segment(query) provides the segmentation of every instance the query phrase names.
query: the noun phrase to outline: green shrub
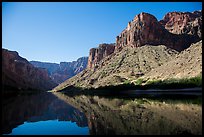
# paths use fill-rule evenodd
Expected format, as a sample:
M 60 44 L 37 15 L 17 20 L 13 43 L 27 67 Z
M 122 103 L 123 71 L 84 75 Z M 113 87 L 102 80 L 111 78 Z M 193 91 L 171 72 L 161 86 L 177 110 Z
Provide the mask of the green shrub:
M 147 81 L 146 85 L 155 85 L 163 82 L 161 81 L 163 80 L 150 80 L 152 81 Z
M 175 79 L 175 78 L 163 80 L 164 81 L 160 80 L 156 80 L 148 81 L 146 84 L 147 87 L 150 88 L 154 87 L 155 88 L 183 88 L 198 87 L 202 87 L 202 75 L 200 75 L 195 77 L 189 78 Z
M 110 64 L 112 65 L 110 66 L 115 68 L 117 65 L 117 63 L 113 63 L 114 64 Z
M 128 80 L 125 80 L 123 84 L 127 84 L 125 85 L 130 84 L 132 83 Z
M 135 81 L 135 85 L 141 85 L 143 83 L 143 79 L 140 78 Z
M 105 77 L 106 76 L 106 72 L 104 71 L 102 71 L 101 74 L 101 78 Z

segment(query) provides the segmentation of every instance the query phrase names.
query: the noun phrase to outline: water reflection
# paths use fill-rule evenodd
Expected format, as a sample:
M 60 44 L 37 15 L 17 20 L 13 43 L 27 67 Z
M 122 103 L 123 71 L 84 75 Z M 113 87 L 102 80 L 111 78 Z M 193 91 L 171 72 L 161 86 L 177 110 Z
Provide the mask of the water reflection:
M 154 110 L 143 105 L 135 104 L 135 102 L 127 103 L 126 100 L 116 98 L 109 99 L 111 98 L 106 98 L 95 96 L 87 96 L 83 95 L 70 97 L 61 93 L 54 93 L 55 95 L 84 112 L 88 120 L 88 126 L 91 134 L 98 135 L 110 134 L 123 135 L 157 135 L 180 134 L 202 134 L 202 110 L 197 111 L 196 114 L 192 114 L 193 117 L 187 115 L 186 112 L 176 108 L 176 107 L 171 110 L 165 110 L 166 105 L 162 105 L 161 108 L 157 107 L 158 109 L 154 111 Z M 165 111 L 164 113 L 161 111 Z M 199 114 L 199 116 L 195 116 Z M 191 111 L 188 112 L 191 113 Z
M 19 96 L 3 100 L 2 121 L 2 126 L 3 124 L 2 130 L 3 134 L 7 134 L 11 133 L 13 129 L 20 125 L 25 124 L 24 122 L 34 122 L 51 120 L 66 121 L 76 122 L 77 126 L 82 127 L 87 127 L 87 120 L 84 114 L 75 108 L 69 105 L 63 101 L 59 99 L 51 93 L 39 93 L 41 94 L 29 95 Z M 61 133 L 57 133 L 55 134 L 59 134 Z M 88 129 L 87 132 L 89 132 Z
M 127 100 L 120 98 L 107 98 L 96 96 L 87 96 L 83 95 L 73 96 L 68 96 L 61 93 L 42 93 L 40 94 L 21 96 L 3 100 L 2 123 L 3 127 L 2 128 L 3 134 L 36 134 L 58 135 L 67 134 L 65 135 L 74 134 L 81 134 L 102 135 L 106 134 L 127 135 L 157 135 L 166 134 L 164 135 L 173 134 L 202 134 L 202 111 L 201 107 L 191 107 L 187 108 L 188 111 L 181 110 L 186 108 L 184 106 L 167 109 L 167 105 L 159 105 L 156 107 L 153 105 L 146 106 L 139 103 L 131 102 L 127 102 Z M 33 131 L 27 132 L 29 127 Z M 51 129 L 53 125 L 55 130 Z M 37 128 L 35 131 L 33 127 Z

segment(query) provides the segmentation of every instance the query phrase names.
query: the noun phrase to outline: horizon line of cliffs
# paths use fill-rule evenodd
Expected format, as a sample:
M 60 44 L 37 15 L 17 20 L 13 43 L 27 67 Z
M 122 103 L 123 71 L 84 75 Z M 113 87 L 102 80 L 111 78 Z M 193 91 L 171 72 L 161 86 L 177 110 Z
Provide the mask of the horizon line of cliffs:
M 119 52 L 125 47 L 133 47 L 131 48 L 140 47 L 146 45 L 151 45 L 155 46 L 160 45 L 165 45 L 166 47 L 174 49 L 180 52 L 181 51 L 189 47 L 193 43 L 200 41 L 202 38 L 202 11 L 195 11 L 193 12 L 170 12 L 166 14 L 162 20 L 158 21 L 153 15 L 143 12 L 135 16 L 133 20 L 129 22 L 127 26 L 116 38 L 116 43 L 106 44 L 108 43 L 99 44 L 98 48 L 91 48 L 89 52 L 88 63 L 87 68 L 90 69 L 94 68 L 103 58 L 110 55 L 115 52 Z

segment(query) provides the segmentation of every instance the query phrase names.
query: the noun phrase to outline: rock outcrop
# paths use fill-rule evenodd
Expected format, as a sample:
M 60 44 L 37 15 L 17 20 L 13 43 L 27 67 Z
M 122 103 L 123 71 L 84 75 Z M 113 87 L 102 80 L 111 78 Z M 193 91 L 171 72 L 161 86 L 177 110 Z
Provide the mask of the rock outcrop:
M 120 52 L 114 53 L 102 59 L 97 65 L 98 66 L 91 69 L 86 69 L 80 73 L 64 82 L 57 86 L 54 90 L 58 90 L 71 85 L 83 87 L 83 88 L 92 87 L 97 88 L 103 86 L 118 85 L 130 80 L 137 79 L 137 74 L 140 73 L 146 74 L 147 73 L 153 69 L 157 68 L 157 67 L 162 65 L 171 60 L 178 52 L 163 45 L 158 46 L 146 45 L 145 46 L 139 47 L 138 48 L 124 47 Z
M 92 68 L 98 64 L 100 60 L 101 61 L 104 57 L 106 57 L 114 52 L 115 48 L 115 44 L 107 44 L 103 43 L 105 44 L 99 44 L 99 47 L 98 48 L 94 48 L 90 49 L 89 55 L 87 68 Z
M 200 11 L 196 11 L 192 13 L 188 12 L 171 12 L 165 15 L 164 20 L 158 21 L 153 15 L 143 12 L 135 16 L 135 17 L 132 21 L 128 23 L 126 29 L 124 29 L 120 35 L 116 37 L 116 42 L 115 46 L 112 44 L 100 44 L 98 48 L 94 48 L 90 49 L 89 56 L 88 64 L 87 68 L 92 68 L 98 64 L 103 58 L 115 52 L 119 52 L 125 47 L 130 47 L 134 48 L 146 45 L 153 45 L 155 46 L 160 45 L 164 45 L 168 47 L 176 50 L 181 51 L 189 47 L 193 43 L 197 42 L 202 39 L 202 15 Z
M 185 34 L 196 35 L 200 38 L 202 38 L 202 11 L 195 11 L 193 12 L 170 12 L 165 15 L 163 19 L 163 20 L 160 21 L 160 24 L 166 28 L 169 32 L 176 34 Z
M 120 51 L 123 47 L 127 46 L 134 47 L 139 47 L 145 45 L 156 45 L 154 46 L 160 45 L 164 45 L 170 48 L 177 50 L 177 51 L 181 51 L 189 47 L 191 43 L 199 41 L 201 39 L 196 35 L 190 35 L 181 33 L 180 35 L 175 34 L 171 33 L 162 26 L 153 15 L 146 13 L 142 12 L 133 19 L 133 21 L 129 22 L 128 25 L 125 30 L 124 29 L 120 35 L 116 37 L 116 51 Z
M 103 49 L 101 45 L 99 48 L 92 48 L 90 51 L 88 64 L 86 69 L 74 77 L 62 83 L 52 91 L 60 90 L 71 85 L 79 87 L 88 88 L 92 87 L 97 88 L 103 86 L 114 85 L 118 85 L 136 79 L 141 76 L 146 74 L 152 70 L 163 65 L 168 62 L 178 54 L 190 47 L 191 44 L 198 42 L 202 39 L 202 35 L 201 31 L 202 27 L 202 16 L 200 12 L 196 12 L 190 13 L 173 13 L 171 17 L 172 19 L 167 18 L 172 14 L 170 13 L 165 16 L 163 21 L 158 21 L 153 15 L 143 12 L 135 16 L 135 17 L 127 26 L 120 35 L 116 37 L 116 44 L 112 46 L 111 51 L 107 53 L 106 47 L 110 47 L 107 43 Z M 191 60 L 195 68 L 200 68 L 200 61 L 195 60 Z M 176 27 L 172 30 L 168 27 L 171 23 L 172 26 L 183 25 L 187 27 L 185 28 L 191 27 L 185 31 L 184 27 Z M 194 71 L 197 71 L 184 76 L 190 77 L 195 76 L 194 74 L 200 73 L 200 70 Z M 191 65 L 189 64 L 182 68 L 182 72 L 185 68 L 187 69 L 192 70 Z M 172 66 L 170 64 L 169 69 L 170 70 Z M 163 68 L 163 72 L 167 69 Z M 180 20 L 177 18 L 181 16 Z M 199 54 L 198 56 L 203 56 Z M 167 78 L 172 78 L 168 76 Z M 175 71 L 175 75 L 177 75 Z
M 88 60 L 88 57 L 82 57 L 78 59 L 76 60 L 78 61 L 68 62 L 60 62 L 60 64 L 55 63 L 51 63 L 35 61 L 30 61 L 30 63 L 34 65 L 36 67 L 40 68 L 44 68 L 48 70 L 48 73 L 50 77 L 51 77 L 53 81 L 59 84 L 63 82 L 69 78 L 77 74 L 86 68 Z
M 18 53 L 15 51 L 10 51 L 6 49 L 2 49 L 2 77 L 3 91 L 5 87 L 6 88 L 14 88 L 20 90 L 49 90 L 58 85 L 52 81 L 48 74 L 47 70 L 45 69 L 36 68 L 31 64 L 24 58 L 20 57 Z

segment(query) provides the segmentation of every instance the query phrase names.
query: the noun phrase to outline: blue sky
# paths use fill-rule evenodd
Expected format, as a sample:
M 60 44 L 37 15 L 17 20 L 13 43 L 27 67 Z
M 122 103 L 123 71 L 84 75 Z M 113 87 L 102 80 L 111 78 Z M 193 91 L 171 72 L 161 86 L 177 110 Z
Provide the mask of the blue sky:
M 132 20 L 134 16 L 142 12 L 146 12 L 152 14 L 159 20 L 161 20 L 167 12 L 178 11 L 186 12 L 187 11 L 191 12 L 197 10 L 202 10 L 202 2 L 84 2 L 86 3 L 80 2 L 38 2 L 2 2 L 2 47 L 11 50 L 18 51 L 20 55 L 30 61 L 32 60 L 57 63 L 64 61 L 68 62 L 73 61 L 80 57 L 89 55 L 89 48 L 97 47 L 101 43 L 115 43 L 116 36 L 120 34 L 122 30 L 126 28 L 128 22 Z

